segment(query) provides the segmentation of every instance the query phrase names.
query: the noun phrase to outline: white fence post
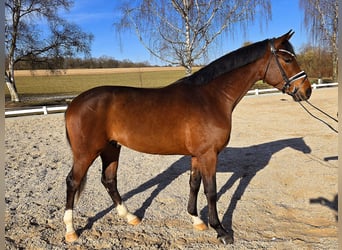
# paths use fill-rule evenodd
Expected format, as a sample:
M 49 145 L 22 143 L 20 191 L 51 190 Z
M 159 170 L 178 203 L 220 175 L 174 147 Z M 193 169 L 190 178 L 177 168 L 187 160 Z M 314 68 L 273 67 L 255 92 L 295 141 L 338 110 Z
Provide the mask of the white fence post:
M 44 115 L 47 115 L 48 114 L 47 109 L 47 107 L 45 106 L 43 106 L 43 111 Z

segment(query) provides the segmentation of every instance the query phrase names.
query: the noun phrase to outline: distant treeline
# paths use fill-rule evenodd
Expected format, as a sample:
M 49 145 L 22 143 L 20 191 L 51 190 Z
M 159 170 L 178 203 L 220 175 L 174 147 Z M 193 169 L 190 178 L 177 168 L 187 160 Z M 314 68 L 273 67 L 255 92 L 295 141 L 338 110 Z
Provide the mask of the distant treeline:
M 144 67 L 150 67 L 156 65 L 151 65 L 148 61 L 138 62 L 133 62 L 129 59 L 119 60 L 109 57 L 103 56 L 98 58 L 52 58 L 54 59 L 46 58 L 42 58 L 38 61 L 29 61 L 31 60 L 24 61 L 20 61 L 16 64 L 15 69 L 18 70 L 27 70 L 36 69 L 34 70 L 43 69 L 67 69 L 98 68 L 121 68 Z

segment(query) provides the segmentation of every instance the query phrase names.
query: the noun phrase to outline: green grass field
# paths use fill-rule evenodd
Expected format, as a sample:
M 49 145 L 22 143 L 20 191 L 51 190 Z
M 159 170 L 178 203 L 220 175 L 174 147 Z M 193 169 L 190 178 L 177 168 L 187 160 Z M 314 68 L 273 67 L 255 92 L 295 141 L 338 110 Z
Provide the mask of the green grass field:
M 115 85 L 141 87 L 158 87 L 167 85 L 184 76 L 184 71 L 162 71 L 158 72 L 133 72 L 123 73 L 84 75 L 57 75 L 35 76 L 16 76 L 16 83 L 19 94 L 57 94 L 62 93 L 77 94 L 96 86 L 107 85 Z M 7 88 L 6 93 L 8 94 Z

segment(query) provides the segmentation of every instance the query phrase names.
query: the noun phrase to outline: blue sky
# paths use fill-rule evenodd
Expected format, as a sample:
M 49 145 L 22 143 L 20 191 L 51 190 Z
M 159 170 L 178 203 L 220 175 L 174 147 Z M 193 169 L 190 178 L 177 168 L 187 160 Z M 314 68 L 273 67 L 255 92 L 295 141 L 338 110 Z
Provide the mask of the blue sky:
M 92 57 L 108 56 L 119 60 L 128 59 L 135 62 L 148 61 L 152 64 L 161 64 L 158 60 L 151 56 L 138 40 L 133 31 L 124 33 L 121 38 L 121 45 L 113 24 L 118 16 L 117 6 L 119 1 L 101 0 L 94 1 L 82 0 L 74 0 L 74 4 L 69 13 L 64 15 L 67 19 L 79 25 L 83 31 L 92 33 L 95 36 L 92 44 Z M 242 46 L 243 42 L 248 41 L 254 42 L 282 35 L 291 29 L 295 31 L 295 35 L 291 38 L 291 42 L 297 52 L 308 40 L 308 35 L 303 23 L 303 11 L 299 7 L 299 0 L 271 0 L 272 4 L 272 19 L 261 29 L 258 21 L 247 30 L 246 35 L 235 35 L 234 39 L 226 38 L 227 42 L 222 43 L 222 47 L 209 56 L 209 61 L 213 60 L 228 52 L 236 49 Z

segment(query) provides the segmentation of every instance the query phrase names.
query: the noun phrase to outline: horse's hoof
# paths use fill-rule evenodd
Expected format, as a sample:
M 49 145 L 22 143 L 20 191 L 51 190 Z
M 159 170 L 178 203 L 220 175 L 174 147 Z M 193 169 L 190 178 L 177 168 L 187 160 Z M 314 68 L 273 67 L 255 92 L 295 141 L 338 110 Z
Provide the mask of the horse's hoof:
M 65 241 L 69 243 L 71 243 L 77 240 L 78 238 L 78 236 L 75 231 L 73 232 L 69 232 L 65 234 Z
M 229 244 L 233 244 L 234 240 L 233 240 L 232 236 L 228 235 L 226 235 L 222 236 L 218 237 L 218 238 L 222 244 L 223 243 L 225 245 Z
M 132 219 L 128 221 L 128 224 L 135 226 L 139 224 L 141 221 L 138 217 L 134 217 L 136 218 L 132 218 Z
M 193 227 L 194 229 L 199 231 L 203 231 L 208 229 L 207 225 L 205 223 L 201 223 L 199 224 L 194 224 Z

